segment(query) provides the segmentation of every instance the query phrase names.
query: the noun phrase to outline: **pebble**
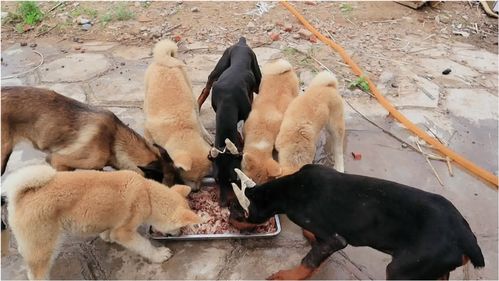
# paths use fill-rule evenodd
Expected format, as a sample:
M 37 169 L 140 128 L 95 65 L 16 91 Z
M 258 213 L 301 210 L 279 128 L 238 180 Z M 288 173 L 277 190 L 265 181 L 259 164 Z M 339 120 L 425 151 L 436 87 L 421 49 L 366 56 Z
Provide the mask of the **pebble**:
M 20 46 L 22 47 L 27 46 L 27 42 L 20 42 Z
M 37 47 L 37 43 L 32 43 L 29 45 L 32 49 L 33 48 Z
M 442 72 L 443 75 L 447 75 L 452 71 L 450 70 L 452 69 L 448 68 L 443 71 Z
M 296 33 L 292 35 L 292 38 L 296 39 L 300 39 L 302 37 L 298 34 Z
M 199 8 L 197 7 L 193 7 L 192 9 L 191 7 L 191 12 L 199 12 Z
M 408 146 L 408 144 L 406 143 L 402 143 L 401 146 L 403 148 L 407 148 Z
M 283 30 L 287 32 L 291 32 L 293 28 L 292 24 L 288 24 L 290 23 L 286 24 L 285 24 L 283 28 Z
M 309 38 L 309 41 L 313 43 L 317 43 L 317 39 L 318 40 L 316 36 L 315 35 L 311 35 Z
M 300 38 L 309 39 L 312 34 L 311 32 L 307 30 L 302 28 L 302 30 L 301 28 L 298 32 L 298 34 L 302 37 Z
M 82 30 L 87 31 L 93 26 L 89 23 L 84 24 L 82 26 Z
M 280 37 L 278 33 L 272 33 L 271 32 L 270 37 L 272 40 L 273 41 L 277 41 L 281 38 Z

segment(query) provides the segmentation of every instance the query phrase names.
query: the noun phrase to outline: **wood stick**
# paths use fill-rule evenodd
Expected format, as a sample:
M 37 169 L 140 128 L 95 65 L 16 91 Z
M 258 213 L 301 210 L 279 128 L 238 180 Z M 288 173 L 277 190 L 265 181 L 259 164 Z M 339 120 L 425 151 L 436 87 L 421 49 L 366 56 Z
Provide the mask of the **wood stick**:
M 447 168 L 448 166 L 449 173 L 452 178 L 454 176 L 452 167 L 450 162 L 450 158 L 447 156 L 446 155 Z
M 426 161 L 429 165 L 437 179 L 441 186 L 445 186 L 444 185 L 436 170 L 432 164 L 431 163 L 428 156 L 426 155 L 425 154 L 421 148 L 421 147 L 418 142 L 419 141 L 415 141 L 416 144 L 419 150 L 423 155 L 424 156 Z

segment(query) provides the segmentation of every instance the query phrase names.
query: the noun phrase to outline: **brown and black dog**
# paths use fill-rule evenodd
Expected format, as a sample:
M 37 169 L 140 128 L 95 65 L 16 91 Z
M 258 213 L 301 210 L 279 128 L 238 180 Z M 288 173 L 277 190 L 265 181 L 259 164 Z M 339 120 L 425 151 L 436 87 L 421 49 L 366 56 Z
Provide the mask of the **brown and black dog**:
M 344 248 L 349 244 L 353 246 L 367 246 L 391 255 L 392 260 L 386 269 L 387 279 L 421 279 L 425 280 L 441 278 L 448 279 L 451 271 L 469 261 L 476 267 L 483 267 L 485 262 L 476 238 L 467 222 L 453 204 L 442 196 L 390 181 L 370 177 L 341 173 L 327 166 L 307 164 L 296 173 L 273 180 L 258 186 L 240 171 L 236 171 L 241 179 L 242 191 L 233 183 L 233 187 L 240 203 L 247 213 L 246 218 L 239 221 L 231 221 L 235 226 L 242 229 L 262 223 L 276 214 L 286 214 L 290 220 L 313 234 L 312 249 L 302 260 L 298 267 L 288 270 L 281 270 L 268 278 L 292 280 L 308 278 L 331 254 Z
M 147 177 L 170 186 L 176 183 L 183 183 L 167 152 L 159 146 L 153 147 L 145 139 L 122 122 L 110 111 L 85 104 L 59 94 L 51 90 L 39 88 L 15 86 L 16 87 L 2 87 L 1 94 L 1 133 L 2 151 L 1 174 L 5 171 L 7 163 L 15 145 L 23 140 L 28 141 L 37 149 L 47 153 L 47 160 L 56 170 L 63 171 L 78 169 L 101 169 L 107 165 L 117 169 L 133 170 Z

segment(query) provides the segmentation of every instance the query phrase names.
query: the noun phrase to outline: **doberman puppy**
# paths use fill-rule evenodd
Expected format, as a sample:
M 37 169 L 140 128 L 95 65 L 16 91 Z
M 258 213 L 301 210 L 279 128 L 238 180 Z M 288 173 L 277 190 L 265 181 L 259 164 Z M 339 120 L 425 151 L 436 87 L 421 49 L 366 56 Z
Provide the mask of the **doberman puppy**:
M 242 158 L 240 154 L 234 151 L 226 151 L 226 138 L 236 146 L 238 151 L 242 151 L 243 145 L 242 139 L 237 129 L 237 122 L 246 120 L 250 112 L 253 92 L 258 92 L 261 79 L 261 74 L 255 54 L 247 44 L 245 38 L 241 37 L 238 43 L 226 49 L 223 55 L 209 76 L 207 84 L 198 100 L 199 108 L 209 94 L 210 90 L 213 84 L 212 101 L 212 106 L 216 114 L 215 148 L 222 153 L 217 153 L 212 159 L 214 162 L 214 177 L 220 187 L 220 202 L 222 206 L 227 206 L 230 197 L 234 198 L 230 182 L 237 180 L 237 175 L 233 172 L 235 168 L 240 168 Z
M 333 253 L 344 248 L 349 244 L 353 246 L 368 246 L 388 254 L 393 258 L 386 268 L 387 279 L 426 279 L 449 278 L 449 272 L 469 261 L 476 267 L 484 267 L 484 258 L 476 239 L 467 222 L 451 202 L 442 196 L 390 181 L 357 175 L 345 174 L 324 166 L 310 164 L 304 166 L 296 173 L 256 186 L 253 181 L 238 170 L 241 180 L 242 190 L 233 184 L 234 190 L 242 207 L 247 211 L 247 217 L 241 221 L 232 221 L 235 226 L 241 229 L 262 223 L 278 213 L 287 215 L 292 221 L 313 234 L 312 249 L 302 260 L 300 266 L 289 270 L 282 270 L 270 276 L 269 279 L 304 279 L 310 276 L 319 265 Z

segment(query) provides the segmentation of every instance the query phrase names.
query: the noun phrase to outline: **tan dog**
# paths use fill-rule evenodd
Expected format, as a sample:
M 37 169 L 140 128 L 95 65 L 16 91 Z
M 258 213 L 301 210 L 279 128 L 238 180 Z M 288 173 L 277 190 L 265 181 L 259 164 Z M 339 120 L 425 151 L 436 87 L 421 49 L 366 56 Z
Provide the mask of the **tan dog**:
M 2 151 L 1 174 L 5 171 L 8 160 L 16 144 L 22 141 L 28 141 L 37 149 L 47 153 L 47 161 L 56 169 L 61 171 L 79 169 L 101 169 L 106 166 L 110 166 L 114 168 L 132 170 L 169 185 L 180 182 L 180 178 L 167 152 L 159 146 L 156 148 L 149 144 L 145 139 L 122 122 L 111 111 L 88 105 L 59 94 L 51 90 L 31 87 L 11 86 L 13 87 L 2 87 L 1 98 L 2 111 L 1 116 L 1 133 Z
M 338 82 L 334 74 L 325 71 L 318 74 L 314 77 L 305 93 L 294 99 L 289 106 L 286 112 L 278 135 L 276 141 L 276 149 L 278 153 L 279 164 L 283 170 L 282 176 L 290 174 L 299 170 L 303 165 L 312 163 L 316 152 L 316 145 L 321 129 L 325 127 L 330 135 L 327 139 L 326 148 L 330 154 L 332 148 L 334 156 L 334 166 L 337 171 L 344 172 L 343 151 L 343 144 L 345 128 L 343 113 L 343 100 L 337 91 Z
M 190 82 L 185 71 L 185 64 L 176 58 L 177 50 L 176 44 L 169 40 L 164 40 L 157 43 L 153 51 L 153 63 L 148 67 L 145 77 L 145 85 L 146 89 L 144 107 L 146 116 L 145 127 L 145 134 L 146 138 L 164 146 L 169 153 L 176 166 L 182 169 L 181 176 L 192 188 L 197 188 L 202 178 L 209 173 L 212 164 L 208 158 L 210 146 L 203 136 L 209 136 L 199 120 L 199 112 Z
M 166 247 L 155 247 L 146 239 L 137 233 L 137 228 L 142 224 L 149 224 L 163 233 L 173 233 L 184 226 L 201 222 L 200 218 L 189 208 L 186 197 L 190 191 L 190 187 L 183 185 L 176 185 L 171 188 L 147 179 L 132 171 L 101 172 L 95 171 L 57 172 L 49 166 L 36 165 L 23 168 L 10 175 L 6 180 L 3 187 L 7 191 L 8 203 L 8 217 L 11 228 L 18 245 L 18 249 L 27 264 L 29 279 L 44 279 L 48 278 L 52 260 L 57 256 L 57 247 L 64 234 L 89 235 L 100 234 L 102 239 L 118 243 L 155 263 L 164 262 L 172 256 L 171 250 Z
M 289 62 L 280 58 L 279 60 L 267 63 L 262 69 L 263 74 L 258 97 L 255 98 L 250 114 L 244 125 L 244 134 L 245 144 L 243 152 L 242 167 L 243 171 L 258 184 L 263 183 L 282 174 L 279 164 L 272 157 L 275 141 L 281 125 L 284 114 L 290 103 L 298 94 L 299 88 L 299 82 L 297 76 Z

